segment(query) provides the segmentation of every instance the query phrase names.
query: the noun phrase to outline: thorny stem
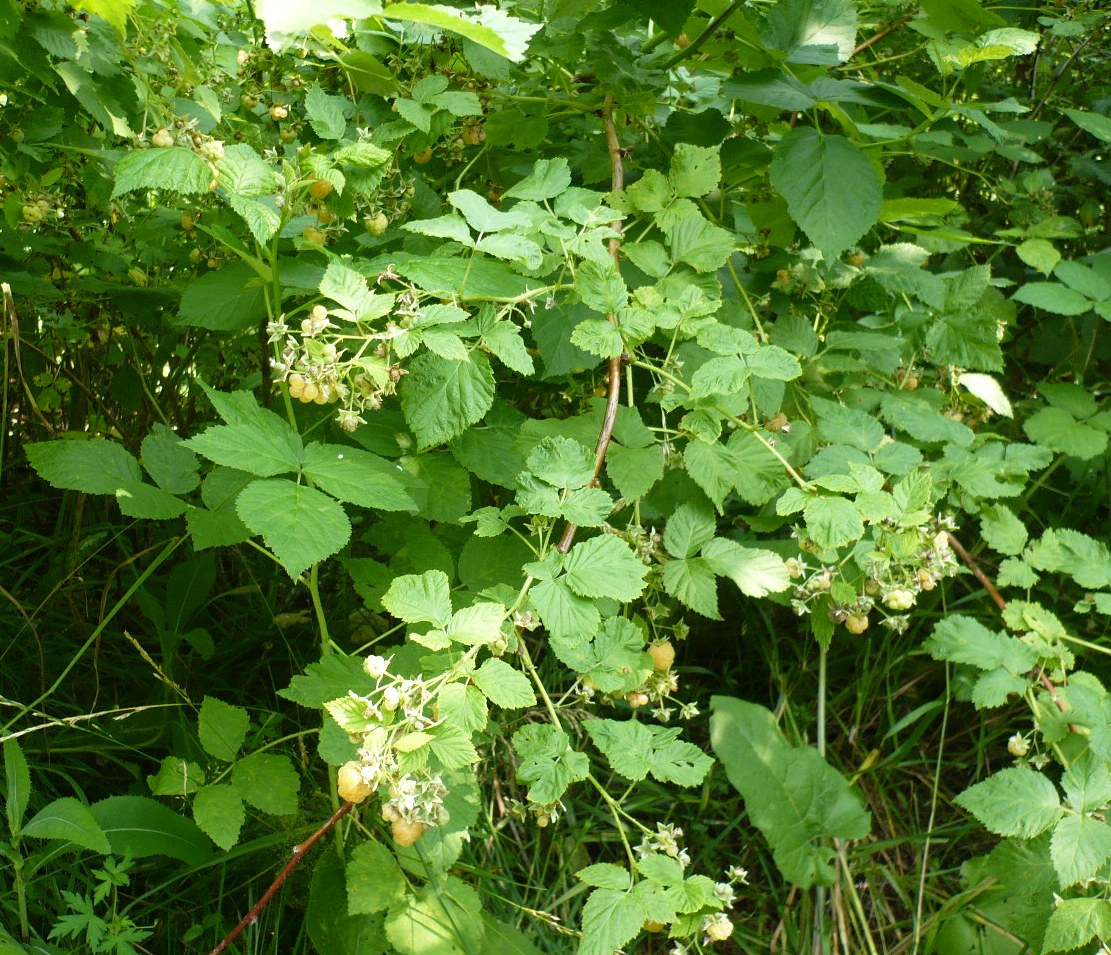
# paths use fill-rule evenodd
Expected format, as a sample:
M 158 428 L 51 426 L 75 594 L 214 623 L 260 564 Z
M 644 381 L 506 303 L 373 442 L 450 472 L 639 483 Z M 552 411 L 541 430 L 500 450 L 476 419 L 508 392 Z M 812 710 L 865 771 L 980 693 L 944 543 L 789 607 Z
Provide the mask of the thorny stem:
M 947 536 L 950 545 L 958 554 L 987 592 L 997 606 L 1001 613 L 1006 610 L 1007 602 L 973 557 L 950 531 Z M 1050 698 L 1061 713 L 1067 713 L 1068 707 L 1058 694 L 1056 686 L 1040 666 L 1037 670 L 1037 676 L 1041 684 L 1050 693 Z M 1070 731 L 1080 732 L 1076 726 L 1069 724 Z
M 334 812 L 330 818 L 303 843 L 293 847 L 292 856 L 257 902 L 234 929 L 208 954 L 218 955 L 249 926 L 257 922 L 262 910 L 281 886 L 292 871 L 302 860 L 310 849 L 340 821 L 354 807 L 354 803 L 346 801 Z
M 608 361 L 608 389 L 606 410 L 596 446 L 594 475 L 587 487 L 596 487 L 602 469 L 615 424 L 620 401 L 621 385 L 621 370 L 625 356 L 613 356 Z M 612 171 L 612 191 L 616 192 L 624 188 L 624 175 L 623 154 L 613 118 L 613 93 L 607 93 L 603 109 L 603 120 Z M 572 546 L 577 530 L 577 524 L 568 523 L 556 548 L 561 553 L 566 554 Z M 615 235 L 609 241 L 609 251 L 616 269 L 620 269 L 619 235 Z M 612 313 L 607 315 L 607 319 L 612 325 L 617 326 L 617 315 Z M 611 223 L 615 233 L 621 233 L 621 221 Z

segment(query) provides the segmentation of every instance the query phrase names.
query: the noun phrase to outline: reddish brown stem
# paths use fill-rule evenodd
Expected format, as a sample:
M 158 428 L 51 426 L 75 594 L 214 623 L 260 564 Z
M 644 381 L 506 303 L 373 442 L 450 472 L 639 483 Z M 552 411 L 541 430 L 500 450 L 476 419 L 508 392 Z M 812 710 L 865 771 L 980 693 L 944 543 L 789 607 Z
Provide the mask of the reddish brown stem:
M 302 860 L 310 849 L 340 821 L 353 808 L 354 804 L 348 800 L 332 816 L 303 843 L 293 847 L 292 856 L 257 902 L 235 928 L 212 950 L 208 955 L 220 955 L 248 926 L 257 922 L 259 915 L 292 871 Z
M 969 568 L 993 600 L 1001 612 L 1006 610 L 1007 603 L 992 581 L 980 567 L 974 558 L 952 533 L 947 533 L 947 537 L 951 547 Z M 1051 698 L 1061 713 L 1067 712 L 1067 707 L 1058 695 L 1056 686 L 1044 671 L 1038 667 L 1037 674 L 1040 683 L 1049 691 Z M 1078 728 L 1070 724 L 1070 731 L 1079 732 Z
M 950 545 L 969 568 L 993 600 L 1002 613 L 1006 608 L 1006 601 L 972 556 L 951 532 L 946 534 Z
M 851 53 L 850 60 L 863 51 L 889 35 L 901 26 L 907 23 L 912 18 L 908 16 L 897 20 L 875 34 L 867 40 L 858 45 Z
M 588 486 L 596 486 L 603 467 L 616 420 L 620 399 L 622 356 L 613 356 L 608 361 L 608 381 L 607 404 L 595 451 L 595 464 L 594 475 Z M 613 117 L 613 94 L 607 94 L 603 110 L 603 120 L 612 170 L 612 191 L 623 189 L 624 181 L 623 155 Z M 571 549 L 578 527 L 573 523 L 568 523 L 557 546 L 558 551 L 565 554 Z M 609 251 L 616 268 L 620 269 L 619 239 L 615 237 L 609 240 Z M 610 313 L 606 319 L 613 325 L 617 326 L 617 315 Z M 621 231 L 621 221 L 616 221 L 611 224 L 616 233 Z

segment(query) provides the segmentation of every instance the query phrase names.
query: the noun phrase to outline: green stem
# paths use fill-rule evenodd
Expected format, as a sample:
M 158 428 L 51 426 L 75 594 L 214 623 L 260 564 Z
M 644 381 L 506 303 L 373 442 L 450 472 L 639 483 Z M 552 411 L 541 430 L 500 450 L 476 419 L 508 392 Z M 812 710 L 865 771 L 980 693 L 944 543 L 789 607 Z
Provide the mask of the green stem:
M 914 917 L 914 947 L 911 955 L 917 955 L 921 942 L 928 856 L 931 842 L 931 834 L 934 828 L 939 795 L 939 788 L 947 729 L 950 697 L 950 664 L 945 664 L 945 701 L 931 796 L 931 804 L 920 868 L 917 901 Z
M 661 64 L 662 69 L 669 70 L 675 67 L 684 59 L 694 55 L 715 34 L 719 27 L 731 17 L 741 5 L 742 0 L 734 0 L 724 11 L 712 20 L 705 30 L 686 47 L 679 49 Z
M 822 758 L 826 758 L 826 709 L 827 687 L 827 646 L 819 642 L 819 657 L 816 724 L 816 747 Z M 817 955 L 825 950 L 824 928 L 826 899 L 826 889 L 824 885 L 817 885 L 815 896 L 815 920 L 813 946 L 813 952 Z

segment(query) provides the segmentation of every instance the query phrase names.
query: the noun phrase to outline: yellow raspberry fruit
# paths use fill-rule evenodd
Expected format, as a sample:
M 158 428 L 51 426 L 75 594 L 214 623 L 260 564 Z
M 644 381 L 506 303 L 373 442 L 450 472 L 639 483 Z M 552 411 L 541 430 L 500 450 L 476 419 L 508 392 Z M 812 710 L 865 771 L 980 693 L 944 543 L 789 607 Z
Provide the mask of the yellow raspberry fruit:
M 373 788 L 363 779 L 360 762 L 351 761 L 341 766 L 337 775 L 338 792 L 340 797 L 345 800 L 356 804 L 360 803 L 371 795 Z
M 422 823 L 403 819 L 395 819 L 391 824 L 391 831 L 395 844 L 401 847 L 412 846 L 424 833 L 428 827 Z
M 655 670 L 659 672 L 667 672 L 673 664 L 676 656 L 675 647 L 668 639 L 660 642 L 651 644 L 647 648 L 647 652 L 652 659 Z

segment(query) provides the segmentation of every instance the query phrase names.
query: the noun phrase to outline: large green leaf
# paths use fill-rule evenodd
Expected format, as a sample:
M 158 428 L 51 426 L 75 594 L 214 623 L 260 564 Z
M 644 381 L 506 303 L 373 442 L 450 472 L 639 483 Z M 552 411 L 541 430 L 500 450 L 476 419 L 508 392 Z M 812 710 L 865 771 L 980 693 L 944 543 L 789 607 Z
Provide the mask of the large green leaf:
M 827 839 L 863 839 L 870 831 L 870 817 L 850 784 L 811 747 L 790 745 L 783 736 L 772 713 L 761 706 L 730 697 L 717 696 L 712 699 L 711 742 L 732 784 L 743 796 L 750 821 L 763 833 L 785 878 L 803 888 L 816 884 L 831 884 L 837 876 L 830 862 L 835 852 Z
M 212 855 L 211 843 L 193 821 L 151 798 L 136 796 L 112 796 L 98 802 L 89 807 L 89 812 L 103 830 L 114 853 L 136 859 L 152 856 L 165 856 L 196 866 L 204 864 Z
M 113 198 L 138 190 L 164 190 L 187 194 L 203 193 L 208 191 L 213 175 L 208 163 L 199 155 L 191 150 L 177 146 L 128 151 L 116 164 Z
M 289 424 L 274 413 L 256 408 L 252 413 L 254 420 L 248 423 L 213 426 L 184 442 L 187 447 L 219 464 L 263 477 L 299 470 L 301 463 L 303 448 L 300 436 Z
M 347 543 L 351 533 L 351 525 L 342 507 L 333 499 L 319 491 L 284 479 L 254 481 L 242 491 L 236 501 L 236 510 L 245 525 L 255 534 L 260 535 L 291 576 L 295 578 L 310 566 L 335 554 Z
M 114 494 L 124 483 L 141 481 L 139 466 L 135 458 L 120 445 L 100 438 L 35 443 L 26 445 L 24 449 L 32 466 L 41 478 L 55 487 L 93 494 Z
M 771 182 L 787 203 L 789 214 L 830 261 L 854 245 L 879 218 L 882 208 L 883 179 L 876 166 L 854 143 L 838 135 L 824 135 L 809 127 L 800 127 L 790 132 L 777 146 L 771 166 Z
M 22 828 L 22 836 L 71 842 L 91 850 L 105 854 L 112 851 L 106 835 L 99 824 L 87 808 L 74 797 L 62 797 L 51 802 L 36 813 Z
M 449 441 L 480 420 L 492 406 L 495 391 L 494 378 L 487 358 L 481 353 L 472 353 L 469 361 L 452 361 L 423 351 L 411 362 L 401 390 L 401 401 L 406 420 L 423 448 Z
M 369 508 L 388 511 L 414 511 L 416 504 L 401 478 L 405 473 L 398 464 L 392 463 L 369 452 L 347 446 L 314 443 L 305 449 L 302 473 L 320 488 L 340 500 Z
M 1014 766 L 1003 769 L 961 793 L 954 801 L 971 813 L 990 831 L 999 835 L 1032 838 L 1055 824 L 1061 817 L 1062 811 L 1057 791 L 1052 782 L 1039 772 L 1025 766 Z

